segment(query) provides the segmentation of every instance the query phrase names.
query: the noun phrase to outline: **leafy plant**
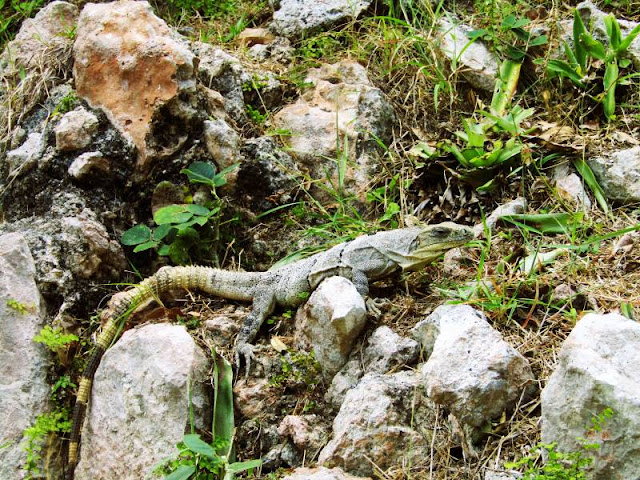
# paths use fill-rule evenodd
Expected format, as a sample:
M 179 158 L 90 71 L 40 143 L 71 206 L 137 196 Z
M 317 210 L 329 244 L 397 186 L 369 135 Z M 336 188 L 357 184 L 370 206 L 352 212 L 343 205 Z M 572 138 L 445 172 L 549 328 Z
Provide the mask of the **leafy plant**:
M 48 413 L 42 414 L 37 417 L 34 425 L 24 430 L 23 435 L 25 439 L 22 447 L 26 454 L 26 458 L 22 468 L 25 472 L 25 480 L 31 480 L 37 478 L 41 478 L 42 452 L 46 441 L 56 435 L 70 432 L 71 428 L 71 424 L 68 411 L 64 409 Z
M 0 47 L 3 47 L 5 42 L 11 39 L 17 31 L 22 20 L 30 17 L 43 6 L 43 0 L 11 0 L 10 2 L 6 0 L 0 0 Z
M 532 450 L 533 454 L 525 457 L 515 462 L 505 463 L 506 468 L 524 469 L 523 474 L 523 480 L 578 480 L 585 479 L 588 470 L 593 461 L 593 457 L 586 455 L 591 451 L 598 450 L 601 444 L 590 442 L 583 438 L 579 438 L 580 449 L 573 452 L 557 452 L 557 442 L 547 443 L 538 443 Z M 611 408 L 605 408 L 601 413 L 593 417 L 587 430 L 587 436 L 602 431 L 604 424 L 615 414 Z M 543 464 L 539 465 L 541 459 L 545 459 Z
M 33 308 L 15 299 L 11 298 L 10 298 L 6 300 L 6 305 L 20 314 L 23 315 L 25 314 Z
M 188 263 L 193 256 L 201 258 L 212 255 L 217 264 L 215 247 L 219 238 L 219 231 L 221 220 L 222 200 L 216 195 L 216 189 L 226 183 L 226 175 L 238 166 L 235 164 L 217 173 L 212 164 L 204 162 L 194 162 L 188 168 L 180 171 L 187 176 L 191 184 L 201 184 L 209 187 L 213 198 L 204 205 L 190 203 L 169 205 L 158 209 L 152 217 L 157 226 L 153 229 L 143 224 L 136 225 L 123 233 L 121 241 L 124 245 L 133 246 L 136 253 L 151 249 L 156 249 L 159 256 L 169 256 L 174 263 L 181 264 Z
M 274 376 L 270 379 L 270 385 L 277 387 L 287 386 L 291 387 L 302 386 L 307 389 L 312 389 L 322 380 L 321 367 L 313 352 L 293 351 L 288 351 L 285 355 L 281 357 L 281 373 Z
M 573 34 L 574 48 L 572 49 L 565 43 L 565 54 L 569 61 L 559 60 L 551 60 L 547 66 L 550 75 L 567 77 L 580 88 L 586 88 L 586 77 L 590 58 L 602 61 L 605 66 L 603 78 L 603 92 L 597 99 L 602 102 L 605 115 L 608 120 L 614 119 L 616 103 L 615 96 L 616 87 L 620 81 L 619 72 L 620 68 L 625 68 L 631 65 L 631 61 L 624 57 L 631 44 L 640 33 L 640 25 L 636 26 L 626 37 L 622 37 L 620 26 L 614 15 L 610 14 L 603 19 L 608 40 L 607 46 L 592 36 L 587 30 L 581 18 L 577 8 L 574 12 Z
M 35 342 L 41 343 L 48 347 L 51 351 L 56 352 L 61 350 L 71 343 L 78 341 L 79 339 L 76 335 L 63 333 L 61 329 L 57 328 L 55 329 L 48 325 L 46 325 L 34 339 Z
M 524 28 L 532 22 L 526 18 L 517 18 L 513 13 L 509 13 L 503 19 L 498 30 L 493 27 L 479 29 L 471 32 L 469 37 L 474 38 L 482 37 L 493 44 L 494 48 L 500 53 L 505 55 L 507 60 L 512 60 L 517 62 L 521 62 L 527 54 L 527 50 L 531 47 L 545 45 L 548 40 L 546 35 L 533 35 Z
M 233 447 L 233 439 L 235 431 L 234 421 L 232 381 L 233 374 L 231 365 L 222 357 L 214 353 L 216 359 L 214 365 L 214 406 L 212 432 L 214 440 L 211 444 L 204 441 L 198 433 L 185 434 L 182 441 L 177 446 L 179 452 L 175 459 L 170 460 L 157 469 L 166 474 L 165 480 L 184 480 L 200 478 L 232 480 L 236 474 L 246 471 L 250 472 L 261 465 L 261 460 L 255 460 L 236 462 Z

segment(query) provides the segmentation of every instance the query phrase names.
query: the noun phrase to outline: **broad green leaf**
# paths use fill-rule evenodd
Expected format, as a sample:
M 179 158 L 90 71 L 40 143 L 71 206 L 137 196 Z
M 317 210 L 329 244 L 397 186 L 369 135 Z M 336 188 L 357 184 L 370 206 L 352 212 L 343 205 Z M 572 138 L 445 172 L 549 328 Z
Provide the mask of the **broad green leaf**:
M 508 105 L 510 104 L 515 93 L 519 79 L 522 63 L 511 60 L 505 60 L 500 67 L 499 78 L 496 82 L 492 99 L 490 111 L 497 116 L 502 116 L 506 113 Z
M 571 67 L 575 66 L 579 66 L 579 63 L 574 52 L 571 48 L 567 42 L 564 42 L 564 50 L 565 54 L 569 60 Z M 567 62 L 562 62 L 565 63 Z
M 170 252 L 170 245 L 163 245 L 158 249 L 157 254 L 160 256 L 169 256 Z
M 614 15 L 610 14 L 603 19 L 604 23 L 606 32 L 609 39 L 610 45 L 617 52 L 621 43 L 621 33 L 619 24 Z
M 633 28 L 633 29 L 621 42 L 618 49 L 618 53 L 624 53 L 628 49 L 631 44 L 640 33 L 640 24 Z
M 165 238 L 171 231 L 174 227 L 173 225 L 167 224 L 162 224 L 164 225 L 160 225 L 153 230 L 153 239 L 157 241 L 159 241 Z
M 606 56 L 606 51 L 604 45 L 599 41 L 594 39 L 591 35 L 587 33 L 583 33 L 579 39 L 579 44 L 583 47 L 587 54 L 594 58 L 601 60 L 605 60 Z
M 216 354 L 214 369 L 214 406 L 212 431 L 215 437 L 224 439 L 227 446 L 232 444 L 235 427 L 233 400 L 233 369 L 230 363 L 221 356 Z M 224 447 L 223 451 L 218 451 L 218 455 L 228 455 L 228 447 Z
M 569 233 L 571 226 L 581 221 L 583 217 L 582 212 L 576 213 L 563 213 L 539 214 L 518 214 L 502 216 L 501 219 L 515 224 L 529 231 L 540 234 Z
M 195 204 L 188 204 L 185 208 L 187 211 L 193 213 L 194 215 L 205 216 L 209 215 L 210 211 L 207 207 Z
M 187 175 L 188 178 L 191 183 L 198 183 L 210 185 L 213 185 L 213 181 L 215 176 L 215 167 L 210 163 L 197 161 L 199 162 L 194 162 L 186 169 L 181 170 L 180 173 Z
M 618 60 L 618 64 L 620 68 L 626 68 L 630 66 L 632 62 L 630 59 L 624 58 L 625 59 L 620 59 Z M 618 83 L 620 83 L 619 81 Z
M 234 473 L 239 473 L 251 469 L 256 468 L 262 465 L 262 459 L 255 459 L 253 460 L 245 461 L 241 462 L 237 462 L 227 465 L 227 471 Z
M 226 176 L 232 171 L 239 167 L 239 163 L 236 163 L 224 169 L 214 177 L 214 185 L 216 188 L 221 186 L 227 183 Z
M 573 160 L 574 166 L 580 175 L 594 195 L 602 210 L 607 214 L 609 209 L 605 194 L 598 182 L 592 170 L 583 158 L 577 158 Z
M 546 44 L 548 41 L 548 39 L 546 35 L 541 35 L 534 38 L 529 42 L 529 46 L 538 46 Z
M 196 467 L 192 465 L 180 465 L 175 471 L 168 475 L 164 477 L 164 480 L 187 480 L 196 472 Z
M 581 42 L 581 36 L 584 34 L 588 34 L 581 17 L 577 9 L 574 9 L 573 36 L 575 53 L 575 57 L 579 66 L 580 66 L 583 72 L 586 68 L 587 52 Z
M 176 204 L 163 207 L 157 210 L 154 215 L 154 220 L 158 225 L 171 224 L 179 224 L 187 221 L 194 215 L 187 210 L 185 205 L 174 205 Z
M 133 251 L 135 252 L 133 253 L 138 253 L 143 251 L 157 247 L 159 244 L 159 242 L 152 240 L 145 242 L 136 246 Z
M 604 79 L 604 88 L 605 92 L 603 102 L 605 117 L 610 120 L 614 118 L 615 114 L 616 101 L 615 100 L 615 93 L 619 70 L 617 62 L 614 58 L 611 62 L 608 62 L 605 68 Z
M 121 237 L 121 244 L 130 246 L 133 245 L 137 245 L 151 240 L 152 233 L 150 228 L 143 224 L 138 224 L 124 232 Z
M 184 241 L 178 238 L 170 245 L 169 244 L 168 253 L 167 253 L 169 257 L 175 264 L 180 265 L 185 265 L 190 263 L 190 259 L 188 251 L 187 246 Z
M 183 438 L 183 443 L 193 452 L 204 456 L 210 458 L 214 458 L 216 454 L 214 447 L 203 441 L 198 434 L 185 434 Z
M 585 88 L 585 85 L 582 81 L 582 76 L 571 67 L 567 62 L 560 60 L 550 60 L 547 66 L 547 71 L 555 75 L 563 76 L 568 78 L 575 84 L 581 88 Z

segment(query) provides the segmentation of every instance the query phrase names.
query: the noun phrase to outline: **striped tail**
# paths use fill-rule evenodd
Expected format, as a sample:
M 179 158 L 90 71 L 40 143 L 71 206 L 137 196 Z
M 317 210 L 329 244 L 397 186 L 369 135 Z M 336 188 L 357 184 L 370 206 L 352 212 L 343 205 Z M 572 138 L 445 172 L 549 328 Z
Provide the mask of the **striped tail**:
M 65 480 L 74 480 L 74 471 L 79 459 L 79 447 L 81 432 L 88 407 L 93 379 L 102 357 L 105 352 L 116 338 L 130 315 L 138 306 L 168 290 L 179 288 L 205 290 L 215 270 L 205 267 L 190 266 L 192 267 L 163 267 L 153 276 L 146 279 L 130 290 L 114 295 L 111 299 L 104 315 L 106 322 L 97 340 L 95 348 L 81 377 L 73 414 L 73 420 L 68 452 L 68 461 Z

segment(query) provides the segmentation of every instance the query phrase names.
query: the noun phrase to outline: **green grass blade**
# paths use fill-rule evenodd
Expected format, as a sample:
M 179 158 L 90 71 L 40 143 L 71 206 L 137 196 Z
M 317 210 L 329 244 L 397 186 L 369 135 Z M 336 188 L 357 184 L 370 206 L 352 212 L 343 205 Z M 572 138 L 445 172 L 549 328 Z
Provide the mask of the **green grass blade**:
M 582 80 L 582 76 L 573 68 L 566 62 L 562 60 L 550 60 L 547 65 L 547 71 L 553 75 L 562 76 L 569 78 L 574 84 L 581 88 L 585 88 L 586 87 Z
M 574 166 L 587 185 L 594 195 L 598 204 L 605 213 L 609 213 L 609 208 L 607 202 L 606 197 L 595 176 L 592 170 L 583 158 L 577 158 L 573 160 Z
M 562 213 L 538 214 L 517 214 L 502 216 L 500 220 L 508 221 L 530 232 L 542 234 L 570 233 L 572 225 L 582 220 L 583 216 L 582 212 L 574 213 L 570 213 L 560 212 Z
M 619 46 L 617 53 L 624 53 L 628 49 L 631 44 L 640 33 L 640 23 L 622 40 Z
M 192 465 L 182 465 L 175 470 L 175 471 L 168 475 L 164 477 L 164 480 L 186 480 L 190 478 L 196 472 L 196 467 Z
M 617 52 L 621 43 L 621 34 L 620 27 L 615 17 L 611 14 L 610 14 L 604 18 L 605 29 L 611 46 Z
M 587 34 L 587 32 L 581 17 L 577 9 L 574 9 L 573 36 L 574 44 L 575 58 L 577 63 L 581 68 L 583 72 L 586 70 L 587 52 L 580 42 L 580 38 L 582 34 Z

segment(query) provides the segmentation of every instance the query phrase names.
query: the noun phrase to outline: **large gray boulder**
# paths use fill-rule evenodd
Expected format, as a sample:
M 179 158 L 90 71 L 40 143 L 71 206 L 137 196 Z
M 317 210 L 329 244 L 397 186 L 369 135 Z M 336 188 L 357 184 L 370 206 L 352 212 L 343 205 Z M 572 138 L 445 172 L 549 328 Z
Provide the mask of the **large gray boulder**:
M 195 343 L 182 325 L 152 324 L 126 332 L 119 341 L 106 352 L 95 376 L 88 415 L 81 441 L 81 459 L 76 469 L 76 480 L 110 479 L 117 480 L 137 480 L 144 477 L 158 462 L 177 452 L 175 445 L 180 441 L 189 425 L 189 412 L 192 407 L 197 428 L 211 429 L 207 418 L 210 414 L 209 396 L 204 385 L 208 377 L 209 363 L 206 355 Z
M 590 451 L 595 460 L 593 467 L 587 478 L 594 480 L 638 480 L 640 468 L 640 324 L 616 313 L 606 315 L 588 314 L 582 318 L 565 341 L 559 356 L 557 365 L 541 395 L 542 417 L 542 442 L 558 442 L 557 450 L 565 452 L 581 450 L 581 438 L 585 438 L 589 443 L 600 443 L 600 449 Z M 601 431 L 592 431 L 592 418 L 603 412 L 606 407 L 613 410 L 613 417 L 604 423 Z
M 587 158 L 587 162 L 593 171 L 599 183 L 608 199 L 624 203 L 635 203 L 640 201 L 640 146 L 627 149 L 605 153 L 599 156 Z
M 15 479 L 22 478 L 20 471 L 25 459 L 25 453 L 22 449 L 23 430 L 33 425 L 37 416 L 46 411 L 49 393 L 49 387 L 46 381 L 48 360 L 45 347 L 32 341 L 44 325 L 45 309 L 35 282 L 35 265 L 24 237 L 18 233 L 11 233 L 0 236 L 0 362 L 2 369 L 0 388 L 0 453 L 0 479 Z

